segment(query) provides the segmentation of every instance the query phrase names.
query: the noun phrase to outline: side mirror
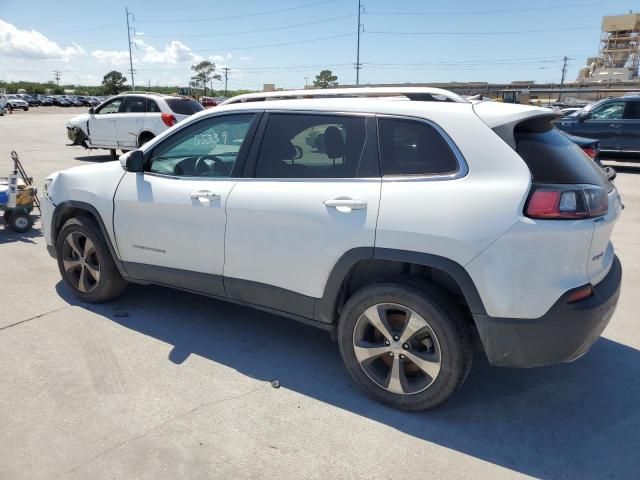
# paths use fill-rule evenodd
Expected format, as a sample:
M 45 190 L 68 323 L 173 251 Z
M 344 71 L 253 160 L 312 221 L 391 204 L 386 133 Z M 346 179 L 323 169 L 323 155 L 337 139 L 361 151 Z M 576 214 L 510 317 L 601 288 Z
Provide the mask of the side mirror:
M 126 171 L 134 173 L 142 173 L 144 170 L 144 153 L 140 150 L 132 150 L 134 151 L 128 152 L 120 157 L 120 162 L 122 166 Z
M 577 114 L 577 118 L 579 122 L 582 122 L 589 118 L 590 118 L 590 112 L 586 111 L 581 111 Z
M 88 113 L 92 115 L 96 112 L 95 111 L 93 107 L 91 107 L 90 109 L 89 107 Z

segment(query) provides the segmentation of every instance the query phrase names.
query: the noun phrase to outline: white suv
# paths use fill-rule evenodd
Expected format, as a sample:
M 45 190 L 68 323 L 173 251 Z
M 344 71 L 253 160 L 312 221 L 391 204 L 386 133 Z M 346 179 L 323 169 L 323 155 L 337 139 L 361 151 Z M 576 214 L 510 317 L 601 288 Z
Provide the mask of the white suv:
M 79 115 L 68 121 L 66 125 L 67 134 L 73 145 L 81 145 L 88 149 L 99 148 L 110 149 L 111 158 L 116 159 L 116 148 L 126 151 L 139 147 L 178 122 L 203 109 L 202 105 L 193 99 L 185 97 L 142 92 L 128 92 L 123 94 L 110 98 L 97 107 L 89 109 L 88 113 Z
M 461 386 L 471 367 L 475 335 L 492 365 L 530 367 L 574 360 L 586 352 L 609 322 L 618 300 L 622 271 L 609 237 L 623 206 L 615 188 L 581 150 L 552 126 L 557 114 L 542 108 L 486 102 L 473 104 L 448 91 L 420 88 L 373 88 L 251 94 L 230 99 L 217 109 L 201 112 L 115 162 L 74 168 L 51 175 L 47 180 L 42 208 L 46 242 L 66 284 L 82 301 L 99 302 L 117 297 L 129 282 L 164 285 L 256 307 L 329 330 L 339 342 L 342 357 L 353 379 L 372 397 L 399 409 L 420 410 L 440 404 Z

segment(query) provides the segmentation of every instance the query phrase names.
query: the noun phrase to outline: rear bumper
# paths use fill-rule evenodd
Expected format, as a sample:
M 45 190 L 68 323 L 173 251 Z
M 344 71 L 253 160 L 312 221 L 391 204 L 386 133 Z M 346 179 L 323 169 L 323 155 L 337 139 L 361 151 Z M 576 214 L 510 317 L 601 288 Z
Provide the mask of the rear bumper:
M 474 315 L 475 322 L 489 362 L 495 366 L 518 367 L 535 367 L 573 361 L 586 353 L 607 325 L 615 310 L 619 297 L 622 274 L 622 269 L 618 257 L 614 256 L 613 263 L 607 276 L 599 283 L 593 287 L 593 295 L 577 302 L 567 303 L 568 291 L 559 299 L 544 316 L 536 319 L 518 319 L 489 317 L 488 315 Z

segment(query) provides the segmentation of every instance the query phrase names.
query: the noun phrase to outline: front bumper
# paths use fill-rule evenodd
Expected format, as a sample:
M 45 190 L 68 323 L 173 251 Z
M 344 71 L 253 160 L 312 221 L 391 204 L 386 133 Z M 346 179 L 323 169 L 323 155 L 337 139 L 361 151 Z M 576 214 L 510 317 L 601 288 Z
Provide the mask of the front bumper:
M 570 292 L 565 293 L 550 309 L 545 315 L 536 319 L 497 318 L 486 315 L 474 314 L 474 318 L 484 349 L 491 364 L 496 366 L 515 367 L 534 367 L 572 361 L 585 354 L 600 335 L 607 325 L 615 310 L 619 298 L 622 275 L 622 268 L 618 257 L 614 256 L 613 263 L 609 272 L 603 280 L 593 287 L 593 296 L 569 304 L 566 299 Z

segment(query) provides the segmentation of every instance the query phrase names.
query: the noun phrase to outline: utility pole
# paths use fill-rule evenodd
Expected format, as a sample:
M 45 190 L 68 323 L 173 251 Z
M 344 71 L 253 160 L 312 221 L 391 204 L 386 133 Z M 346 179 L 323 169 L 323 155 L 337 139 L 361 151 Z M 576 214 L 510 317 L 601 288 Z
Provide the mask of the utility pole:
M 229 67 L 225 66 L 222 70 L 224 71 L 225 79 L 224 95 L 226 98 L 227 94 L 227 87 L 228 77 L 228 73 L 230 69 Z
M 60 81 L 61 73 L 60 71 L 54 71 L 54 77 L 57 85 L 59 86 Z
M 564 88 L 563 87 L 566 75 L 567 63 L 568 57 L 564 55 L 563 60 L 562 74 L 561 76 L 560 89 Z M 562 100 L 561 99 L 562 91 L 560 91 L 558 97 L 558 101 Z
M 308 84 L 308 77 L 306 76 L 304 77 L 305 83 L 305 89 L 307 88 Z
M 126 15 L 127 30 L 128 38 L 128 42 L 130 62 L 130 72 L 131 78 L 132 90 L 135 90 L 135 86 L 134 73 L 132 57 L 132 52 L 131 45 L 132 47 L 131 36 L 131 29 L 129 21 L 130 16 L 135 19 L 135 18 L 133 13 L 128 12 L 128 6 L 125 7 Z
M 358 0 L 358 14 L 357 18 L 358 22 L 357 41 L 357 51 L 355 68 L 356 70 L 356 85 L 359 85 L 359 72 L 362 67 L 360 61 L 360 36 L 362 28 L 361 19 L 361 15 L 363 7 L 361 4 L 361 0 Z

